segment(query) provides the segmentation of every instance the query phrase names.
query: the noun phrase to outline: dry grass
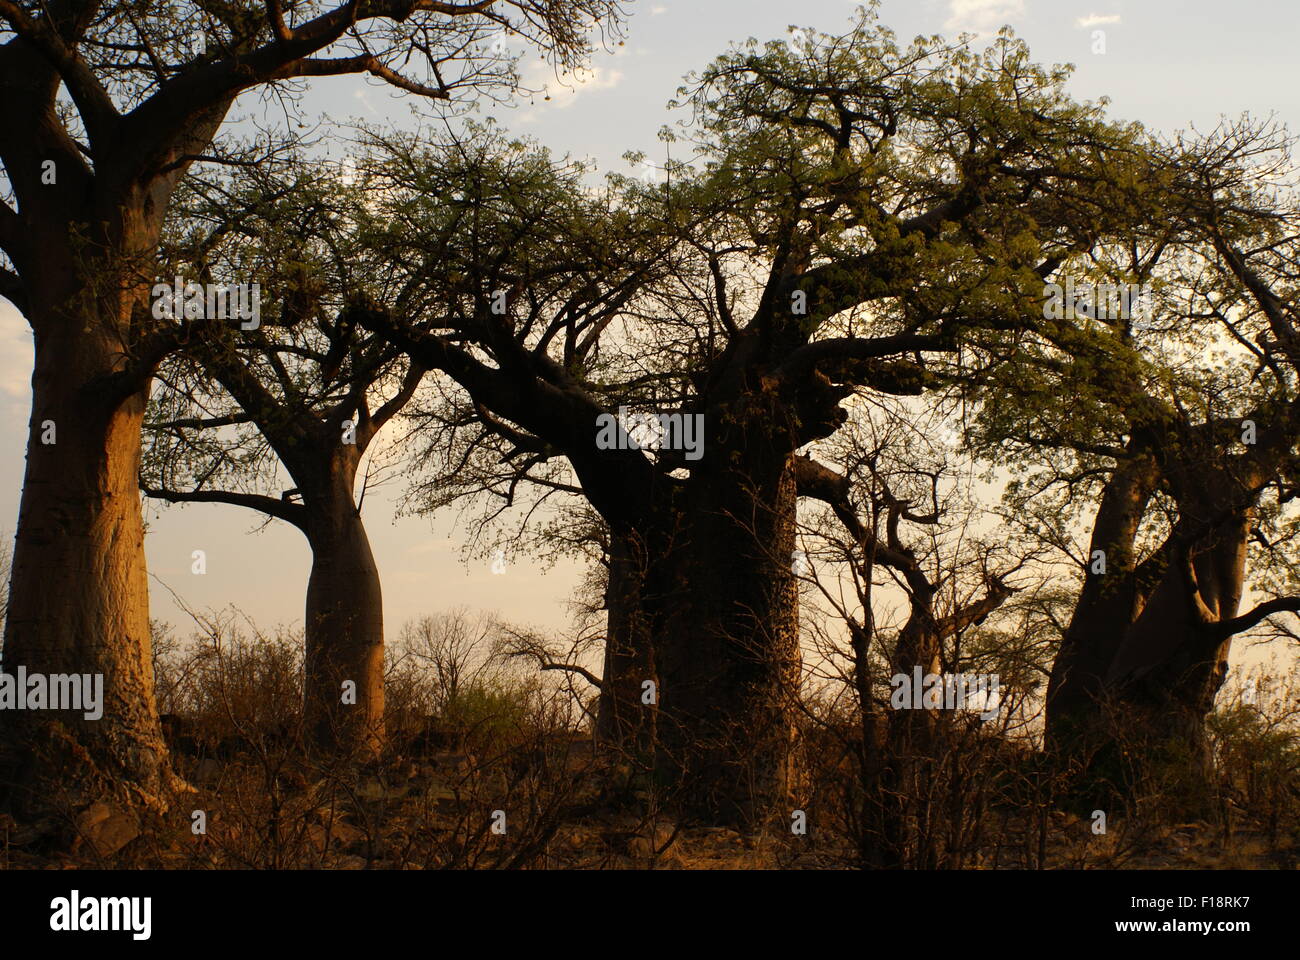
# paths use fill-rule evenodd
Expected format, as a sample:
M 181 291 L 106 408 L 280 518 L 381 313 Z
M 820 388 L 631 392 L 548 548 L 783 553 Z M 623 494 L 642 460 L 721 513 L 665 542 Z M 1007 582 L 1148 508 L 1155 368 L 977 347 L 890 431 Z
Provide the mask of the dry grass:
M 454 617 L 408 631 L 391 658 L 388 692 L 390 749 L 382 761 L 365 764 L 310 761 L 297 736 L 301 642 L 293 634 L 264 635 L 231 617 L 214 622 L 185 645 L 158 630 L 157 684 L 178 771 L 194 790 L 178 797 L 171 812 L 110 852 L 85 842 L 75 852 L 44 855 L 14 841 L 12 825 L 0 822 L 0 865 L 19 868 L 115 867 L 321 869 L 834 869 L 862 865 L 864 790 L 853 754 L 826 749 L 825 729 L 843 720 L 824 716 L 821 737 L 805 729 L 809 778 L 804 788 L 807 834 L 791 834 L 790 811 L 775 811 L 767 828 L 744 835 L 728 828 L 674 824 L 667 803 L 625 759 L 593 750 L 585 704 L 564 684 L 549 685 L 515 659 L 498 656 L 489 637 Z M 956 731 L 900 800 L 916 839 L 905 866 L 992 869 L 1296 868 L 1300 849 L 1300 798 L 1294 718 L 1233 702 L 1211 725 L 1223 780 L 1215 786 L 1216 815 L 1187 823 L 1171 817 L 1167 782 L 1140 785 L 1097 835 L 1087 811 L 1073 810 L 1032 744 L 973 728 Z M 207 820 L 203 833 L 194 831 L 195 810 Z

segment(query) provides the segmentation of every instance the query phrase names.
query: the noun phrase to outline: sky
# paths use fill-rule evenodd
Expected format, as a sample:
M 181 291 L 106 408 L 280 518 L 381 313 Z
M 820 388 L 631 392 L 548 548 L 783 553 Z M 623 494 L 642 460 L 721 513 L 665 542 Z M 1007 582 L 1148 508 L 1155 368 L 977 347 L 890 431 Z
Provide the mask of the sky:
M 1078 68 L 1067 89 L 1078 100 L 1111 99 L 1110 115 L 1166 133 L 1191 127 L 1208 131 L 1224 116 L 1272 116 L 1294 130 L 1300 117 L 1300 71 L 1295 52 L 1300 36 L 1300 4 L 1292 0 L 999 0 L 884 0 L 879 15 L 904 44 L 915 35 L 975 33 L 985 37 L 1007 23 L 1042 64 L 1071 62 Z M 857 3 L 835 0 L 630 0 L 624 46 L 597 53 L 582 84 L 551 90 L 551 99 L 482 109 L 512 131 L 536 138 L 558 153 L 594 160 L 601 170 L 634 173 L 622 155 L 641 150 L 661 164 L 665 148 L 655 134 L 680 116 L 666 108 L 684 74 L 701 68 L 735 41 L 790 37 L 792 28 L 843 32 Z M 300 626 L 310 555 L 299 531 L 233 506 L 207 505 L 162 508 L 149 504 L 147 543 L 153 615 L 188 634 L 190 622 L 171 594 L 200 611 L 236 606 L 263 627 Z M 568 603 L 582 571 L 576 564 L 562 562 L 549 569 L 525 556 L 512 557 L 498 574 L 491 559 L 465 561 L 466 532 L 452 517 L 394 517 L 403 484 L 399 481 L 366 495 L 364 514 L 383 583 L 386 627 L 390 640 L 408 619 L 464 606 L 552 632 L 568 625 Z M 0 528 L 10 536 L 16 523 L 30 405 L 31 333 L 24 319 L 0 298 Z M 317 83 L 303 101 L 306 113 L 336 121 L 405 122 L 410 103 L 376 81 L 351 76 Z M 533 86 L 546 82 L 550 73 L 534 60 L 524 65 L 524 77 Z M 201 549 L 206 553 L 206 574 L 191 573 L 192 552 Z

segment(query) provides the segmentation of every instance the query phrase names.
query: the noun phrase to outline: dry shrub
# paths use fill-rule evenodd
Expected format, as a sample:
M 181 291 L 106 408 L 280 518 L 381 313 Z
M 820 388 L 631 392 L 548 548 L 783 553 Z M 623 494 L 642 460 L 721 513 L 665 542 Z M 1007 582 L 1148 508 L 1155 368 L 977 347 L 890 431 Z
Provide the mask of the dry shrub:
M 134 862 L 213 867 L 310 867 L 469 868 L 542 866 L 552 860 L 552 839 L 567 816 L 590 799 L 590 755 L 574 749 L 586 736 L 583 706 L 559 683 L 549 683 L 501 655 L 492 623 L 457 612 L 408 624 L 389 656 L 386 694 L 389 749 L 381 761 L 362 763 L 307 756 L 297 735 L 301 716 L 302 637 L 283 630 L 268 636 L 234 612 L 199 619 L 201 630 L 185 642 L 155 624 L 155 680 L 178 770 L 198 788 L 129 855 Z M 196 809 L 206 816 L 206 833 L 196 835 L 191 828 Z

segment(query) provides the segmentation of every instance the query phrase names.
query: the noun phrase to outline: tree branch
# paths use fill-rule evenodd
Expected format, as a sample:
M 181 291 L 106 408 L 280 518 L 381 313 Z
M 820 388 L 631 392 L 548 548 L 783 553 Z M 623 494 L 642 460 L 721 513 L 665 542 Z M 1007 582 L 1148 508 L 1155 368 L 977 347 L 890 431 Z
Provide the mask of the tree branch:
M 183 492 L 149 487 L 142 483 L 140 488 L 145 495 L 155 499 L 161 499 L 173 503 L 220 503 L 245 507 L 284 520 L 306 533 L 307 513 L 304 505 L 262 495 L 213 490 Z
M 1261 603 L 1247 613 L 1214 624 L 1211 631 L 1220 638 L 1224 639 L 1249 629 L 1271 615 L 1282 612 L 1300 613 L 1300 597 L 1292 596 L 1277 598 Z
M 120 116 L 108 93 L 76 50 L 68 45 L 56 30 L 52 29 L 44 17 L 33 21 L 11 0 L 0 0 L 0 14 L 11 26 L 19 38 L 32 46 L 56 69 L 77 106 L 93 149 L 97 144 L 105 143 Z

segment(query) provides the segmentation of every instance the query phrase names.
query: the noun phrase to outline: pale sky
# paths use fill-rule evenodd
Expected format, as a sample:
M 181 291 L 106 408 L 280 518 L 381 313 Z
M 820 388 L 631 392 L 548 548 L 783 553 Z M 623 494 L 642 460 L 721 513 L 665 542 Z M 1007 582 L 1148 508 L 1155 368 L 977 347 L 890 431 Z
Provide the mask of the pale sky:
M 1208 132 L 1222 115 L 1272 116 L 1294 128 L 1300 115 L 1300 73 L 1295 52 L 1300 36 L 1300 3 L 1290 0 L 1096 0 L 885 0 L 880 15 L 904 43 L 917 34 L 993 31 L 1010 23 L 1040 63 L 1074 62 L 1078 69 L 1068 89 L 1076 99 L 1111 98 L 1110 114 L 1166 133 L 1193 125 Z M 512 131 L 536 137 L 557 152 L 595 159 L 601 169 L 630 172 L 622 153 L 638 149 L 662 163 L 658 129 L 678 116 L 665 108 L 686 71 L 702 68 L 733 40 L 785 38 L 792 26 L 837 33 L 846 28 L 856 4 L 841 0 L 630 0 L 625 47 L 595 57 L 590 81 L 574 90 L 552 90 L 552 101 L 484 109 Z M 568 623 L 567 602 L 580 575 L 577 566 L 564 563 L 547 573 L 526 558 L 518 558 L 497 576 L 486 561 L 462 562 L 463 536 L 449 517 L 393 519 L 400 482 L 367 497 L 364 514 L 383 581 L 387 630 L 391 640 L 406 619 L 462 605 L 498 613 L 517 622 L 558 631 Z M 309 562 L 308 546 L 300 533 L 277 520 L 260 532 L 262 516 L 228 506 L 195 505 L 149 511 L 148 557 L 150 572 L 200 611 L 235 604 L 263 627 L 300 624 Z M 0 509 L 0 525 L 11 535 L 16 519 L 30 401 L 31 335 L 25 322 L 6 300 L 0 299 Z M 405 122 L 409 106 L 384 86 L 351 76 L 317 84 L 307 98 L 307 113 L 334 119 Z M 188 635 L 190 625 L 166 589 L 151 580 L 152 613 Z M 207 551 L 207 575 L 189 572 L 195 548 Z M 1094 30 L 1105 30 L 1105 54 L 1093 53 Z M 536 65 L 524 76 L 540 81 Z

